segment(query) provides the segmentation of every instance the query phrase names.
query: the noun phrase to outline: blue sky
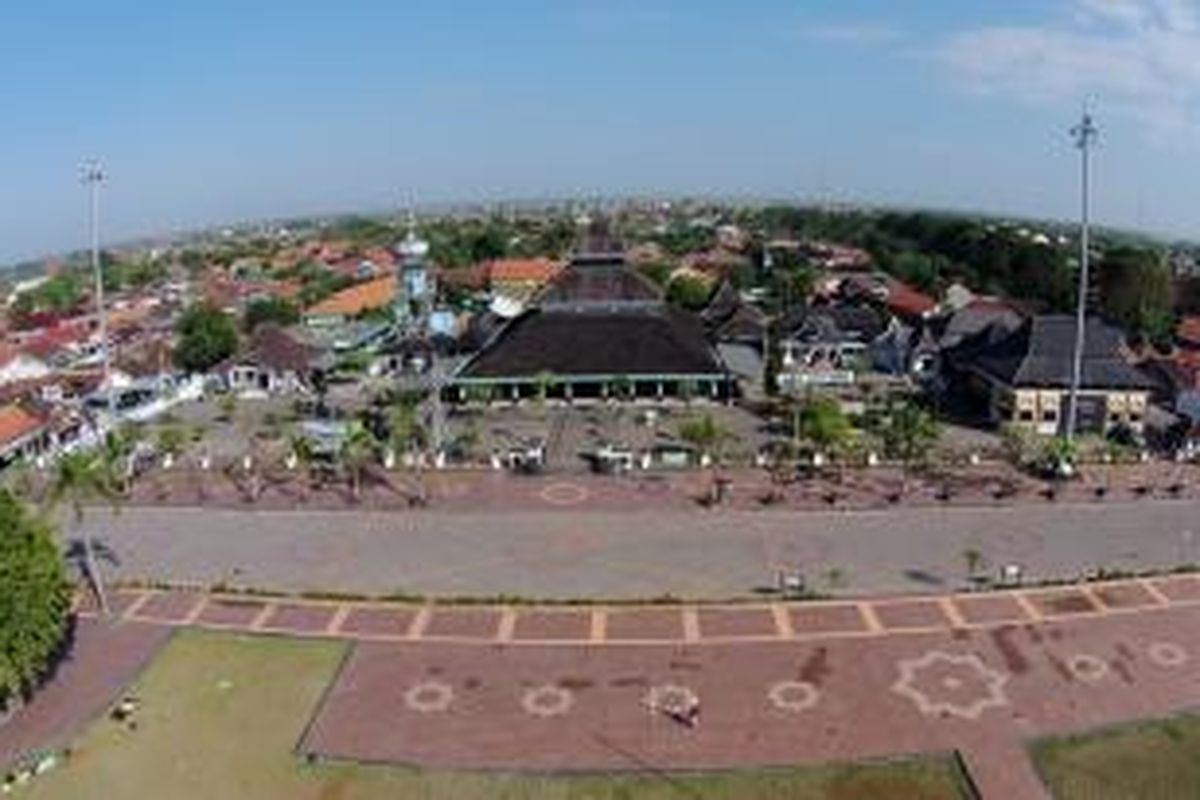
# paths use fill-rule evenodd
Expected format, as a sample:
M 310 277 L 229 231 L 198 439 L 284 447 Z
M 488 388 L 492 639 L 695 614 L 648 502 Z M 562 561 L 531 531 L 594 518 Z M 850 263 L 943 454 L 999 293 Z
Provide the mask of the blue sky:
M 424 202 L 624 193 L 742 193 L 972 208 L 1058 217 L 1075 213 L 1075 162 L 1067 130 L 1087 98 L 1105 129 L 1097 166 L 1096 213 L 1105 222 L 1200 235 L 1200 0 L 713 0 L 479 0 L 180 2 L 43 0 L 8 4 L 0 13 L 0 186 L 0 261 L 80 246 L 87 240 L 77 166 L 87 156 L 101 157 L 112 177 L 105 194 L 106 232 L 121 238 L 249 218 L 401 206 L 410 194 Z

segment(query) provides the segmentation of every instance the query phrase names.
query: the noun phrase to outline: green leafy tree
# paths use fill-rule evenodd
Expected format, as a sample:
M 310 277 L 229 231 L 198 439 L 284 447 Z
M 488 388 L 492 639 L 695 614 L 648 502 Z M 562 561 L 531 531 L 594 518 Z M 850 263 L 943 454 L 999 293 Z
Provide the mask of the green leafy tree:
M 192 306 L 177 321 L 175 330 L 177 339 L 174 355 L 175 362 L 180 368 L 189 372 L 204 372 L 233 355 L 236 349 L 238 340 L 236 328 L 231 318 L 219 309 L 201 304 Z
M 718 456 L 723 446 L 731 437 L 730 432 L 721 425 L 711 414 L 706 414 L 700 417 L 683 421 L 678 427 L 677 431 L 679 438 L 697 448 L 700 452 Z
M 711 292 L 711 287 L 709 283 L 702 279 L 685 275 L 680 275 L 671 280 L 667 288 L 667 298 L 669 302 L 688 310 L 697 311 L 701 310 L 707 305 Z
M 1100 263 L 1097 278 L 1101 304 L 1105 314 L 1132 334 L 1161 345 L 1169 344 L 1173 325 L 1172 308 L 1172 281 L 1169 265 L 1159 251 L 1129 247 L 1119 247 L 1106 253 Z
M 284 298 L 271 297 L 256 300 L 247 305 L 242 321 L 243 327 L 247 332 L 252 332 L 262 324 L 271 323 L 283 326 L 293 325 L 300 320 L 300 311 L 297 305 L 291 301 Z
M 115 514 L 120 510 L 121 497 L 112 463 L 101 450 L 69 452 L 59 458 L 45 495 L 44 502 L 49 509 L 55 509 L 63 505 L 69 506 L 82 537 L 84 570 L 86 578 L 93 588 L 102 612 L 108 614 L 108 604 L 103 579 L 98 566 L 94 537 L 84 523 L 85 508 L 90 504 L 105 502 Z
M 908 402 L 897 405 L 893 405 L 882 418 L 880 434 L 887 454 L 891 457 L 900 460 L 906 473 L 916 464 L 920 464 L 926 461 L 940 437 L 940 428 L 937 422 L 929 412 L 912 402 Z
M 0 489 L 0 588 L 0 674 L 0 711 L 14 698 L 28 692 L 46 672 L 61 647 L 67 632 L 71 590 L 55 542 L 51 523 L 44 517 L 37 515 L 7 489 Z
M 818 452 L 835 457 L 840 455 L 853 437 L 855 430 L 835 398 L 824 396 L 815 396 L 806 399 L 793 412 L 793 437 L 798 442 L 806 442 Z

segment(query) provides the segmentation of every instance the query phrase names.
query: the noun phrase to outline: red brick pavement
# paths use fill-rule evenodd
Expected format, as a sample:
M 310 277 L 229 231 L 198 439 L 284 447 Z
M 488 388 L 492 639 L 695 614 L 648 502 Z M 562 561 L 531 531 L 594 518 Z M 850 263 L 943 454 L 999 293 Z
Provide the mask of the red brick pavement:
M 264 629 L 309 633 L 324 633 L 333 619 L 337 611 L 336 606 L 295 603 L 296 604 L 285 604 L 275 606 L 264 622 Z
M 566 610 L 530 610 L 519 614 L 514 630 L 514 638 L 518 640 L 588 640 L 591 630 L 591 615 L 590 611 Z
M 888 603 L 878 603 L 874 605 L 875 614 L 885 629 L 895 630 L 949 627 L 951 622 L 942 610 L 939 602 L 928 600 L 913 600 Z
M 817 762 L 892 755 L 898 752 L 963 750 L 986 798 L 1034 798 L 1045 795 L 1022 753 L 1021 743 L 1034 735 L 1086 729 L 1129 719 L 1164 714 L 1195 703 L 1191 660 L 1200 658 L 1200 608 L 1175 608 L 999 628 L 780 643 L 584 647 L 556 646 L 491 647 L 482 659 L 476 646 L 458 644 L 360 644 L 321 710 L 304 748 L 330 756 L 451 767 L 554 770 L 661 768 L 686 769 Z M 701 725 L 690 731 L 647 709 L 645 701 L 654 690 L 667 697 L 682 690 L 695 693 L 702 703 Z
M 1018 602 L 1012 596 L 1004 594 L 983 594 L 979 595 L 954 597 L 954 603 L 962 616 L 969 624 L 982 624 L 1008 622 L 1026 622 L 1028 617 Z
M 340 632 L 347 635 L 387 636 L 398 637 L 406 635 L 417 612 L 413 609 L 401 607 L 362 607 L 351 609 L 339 628 Z
M 851 759 L 917 751 L 962 750 L 986 798 L 1040 797 L 1043 791 L 1021 749 L 1028 737 L 1159 715 L 1194 705 L 1192 667 L 1200 659 L 1200 579 L 1185 576 L 989 594 L 768 606 L 640 607 L 599 609 L 408 606 L 209 597 L 185 593 L 123 591 L 114 595 L 127 618 L 160 620 L 160 626 L 122 624 L 161 632 L 181 623 L 360 639 L 359 646 L 319 714 L 306 747 L 328 755 L 449 766 L 545 769 L 621 769 L 645 763 L 677 769 Z M 686 691 L 701 697 L 703 724 L 687 731 L 646 710 L 649 692 L 675 698 Z

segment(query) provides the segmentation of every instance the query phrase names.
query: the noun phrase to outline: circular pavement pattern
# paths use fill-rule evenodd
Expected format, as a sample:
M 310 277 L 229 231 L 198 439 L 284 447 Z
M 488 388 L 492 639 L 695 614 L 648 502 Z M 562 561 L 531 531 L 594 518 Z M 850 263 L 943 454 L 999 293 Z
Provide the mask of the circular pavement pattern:
M 1159 666 L 1167 668 L 1176 668 L 1184 666 L 1190 660 L 1186 649 L 1174 642 L 1153 642 L 1148 648 L 1148 653 L 1150 660 Z
M 523 709 L 531 715 L 546 718 L 566 714 L 572 707 L 574 700 L 573 694 L 567 689 L 552 685 L 544 685 L 524 691 L 521 702 Z
M 1097 656 L 1080 653 L 1072 656 L 1068 661 L 1068 666 L 1072 674 L 1084 682 L 1094 683 L 1104 679 L 1109 673 L 1109 664 Z
M 819 700 L 820 694 L 818 689 L 811 683 L 798 681 L 781 681 L 772 685 L 768 692 L 768 697 L 773 706 L 781 710 L 794 713 L 799 713 L 814 707 Z
M 448 710 L 454 699 L 454 693 L 452 687 L 445 683 L 437 681 L 425 681 L 413 685 L 405 692 L 404 699 L 405 705 L 412 710 L 422 714 L 439 713 Z
M 588 490 L 580 485 L 572 483 L 559 482 L 550 484 L 540 490 L 539 495 L 544 501 L 552 505 L 561 506 L 576 505 L 586 500 L 589 496 Z

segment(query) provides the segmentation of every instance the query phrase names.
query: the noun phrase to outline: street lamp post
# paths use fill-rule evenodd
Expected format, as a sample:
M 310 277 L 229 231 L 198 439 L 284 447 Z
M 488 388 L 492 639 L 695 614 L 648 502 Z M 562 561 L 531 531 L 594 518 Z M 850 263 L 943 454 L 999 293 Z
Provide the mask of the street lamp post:
M 1079 391 L 1082 380 L 1082 367 L 1084 353 L 1090 254 L 1090 151 L 1098 136 L 1099 132 L 1091 115 L 1085 110 L 1079 124 L 1071 129 L 1071 134 L 1081 153 L 1081 213 L 1080 236 L 1080 264 L 1075 337 L 1065 436 L 1068 441 L 1072 441 L 1075 435 L 1078 418 Z
M 107 328 L 107 318 L 104 297 L 103 273 L 100 255 L 99 210 L 99 189 L 106 177 L 99 163 L 95 161 L 89 161 L 83 166 L 82 177 L 83 183 L 88 187 L 91 265 L 94 277 L 94 289 L 98 321 L 98 330 L 102 359 L 102 373 L 106 396 L 106 405 L 110 424 L 115 424 L 116 417 L 115 398 L 111 377 L 111 364 Z

